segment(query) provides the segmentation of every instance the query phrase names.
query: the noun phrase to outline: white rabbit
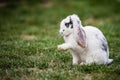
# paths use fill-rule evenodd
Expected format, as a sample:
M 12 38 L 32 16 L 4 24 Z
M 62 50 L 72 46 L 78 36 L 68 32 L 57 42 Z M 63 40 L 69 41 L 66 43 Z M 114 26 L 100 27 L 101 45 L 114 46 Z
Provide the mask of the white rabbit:
M 62 20 L 60 24 L 60 31 L 59 31 L 62 36 L 63 36 L 65 43 L 64 43 L 60 45 L 58 45 L 58 50 L 67 50 L 69 49 L 72 55 L 73 59 L 73 64 L 88 65 L 93 64 L 91 63 L 102 64 L 108 64 L 112 62 L 113 60 L 114 59 L 109 59 L 109 51 L 108 47 L 107 42 L 102 32 L 98 29 L 92 26 L 87 26 L 83 27 L 79 18 L 77 15 L 73 14 L 74 15 L 71 15 Z

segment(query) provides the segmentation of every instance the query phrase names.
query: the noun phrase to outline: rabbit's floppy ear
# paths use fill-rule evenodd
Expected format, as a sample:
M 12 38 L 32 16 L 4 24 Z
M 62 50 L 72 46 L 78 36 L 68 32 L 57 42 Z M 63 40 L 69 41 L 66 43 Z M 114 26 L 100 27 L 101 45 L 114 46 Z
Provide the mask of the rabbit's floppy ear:
M 74 32 L 76 39 L 77 42 L 80 47 L 85 48 L 87 45 L 86 38 L 86 34 L 81 24 L 81 22 L 78 16 L 74 14 L 74 15 L 71 16 L 71 17 L 73 21 Z
M 77 26 L 77 41 L 78 45 L 82 47 L 83 48 L 85 48 L 87 46 L 86 43 L 86 36 L 85 31 L 81 28 L 83 27 Z

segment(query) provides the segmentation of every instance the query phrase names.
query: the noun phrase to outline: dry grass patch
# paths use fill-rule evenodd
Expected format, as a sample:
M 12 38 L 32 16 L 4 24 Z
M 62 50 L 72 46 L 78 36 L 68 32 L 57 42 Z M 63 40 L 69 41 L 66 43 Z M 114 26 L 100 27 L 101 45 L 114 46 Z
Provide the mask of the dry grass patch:
M 34 35 L 25 34 L 21 35 L 21 38 L 28 40 L 31 40 L 36 38 L 36 36 Z

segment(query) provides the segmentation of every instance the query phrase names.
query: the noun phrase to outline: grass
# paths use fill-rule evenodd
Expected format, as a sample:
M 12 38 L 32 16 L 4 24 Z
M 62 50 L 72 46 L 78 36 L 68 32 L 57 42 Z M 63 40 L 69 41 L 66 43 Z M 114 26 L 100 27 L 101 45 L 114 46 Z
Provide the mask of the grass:
M 120 78 L 120 44 L 120 18 L 119 9 L 115 9 L 117 8 L 113 6 L 115 5 L 100 4 L 92 3 L 90 1 L 84 0 L 77 0 L 73 1 L 73 0 L 69 1 L 67 0 L 63 2 L 63 0 L 59 1 L 52 0 L 50 1 L 41 1 L 43 2 L 35 1 L 33 2 L 21 1 L 21 3 L 8 6 L 9 7 L 0 8 L 0 80 L 119 80 Z M 109 65 L 98 65 L 94 64 L 89 66 L 86 66 L 72 65 L 72 57 L 69 51 L 63 52 L 58 51 L 56 47 L 59 43 L 60 44 L 64 42 L 62 38 L 60 36 L 58 32 L 59 30 L 59 22 L 64 18 L 69 15 L 75 13 L 79 15 L 82 21 L 83 25 L 92 25 L 98 27 L 103 32 L 106 37 L 109 44 L 110 50 L 110 58 L 111 58 L 115 59 L 113 63 Z

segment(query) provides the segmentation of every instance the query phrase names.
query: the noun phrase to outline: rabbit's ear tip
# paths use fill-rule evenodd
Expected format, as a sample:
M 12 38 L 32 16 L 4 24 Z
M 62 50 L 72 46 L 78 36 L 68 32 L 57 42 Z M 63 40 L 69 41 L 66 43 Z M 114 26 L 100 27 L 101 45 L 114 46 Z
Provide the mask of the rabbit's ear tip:
M 72 14 L 74 15 L 71 15 L 71 17 L 76 18 L 80 19 L 78 18 L 80 17 L 76 14 Z
M 73 16 L 77 16 L 78 18 L 78 15 L 76 14 L 71 15 Z

